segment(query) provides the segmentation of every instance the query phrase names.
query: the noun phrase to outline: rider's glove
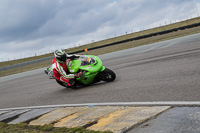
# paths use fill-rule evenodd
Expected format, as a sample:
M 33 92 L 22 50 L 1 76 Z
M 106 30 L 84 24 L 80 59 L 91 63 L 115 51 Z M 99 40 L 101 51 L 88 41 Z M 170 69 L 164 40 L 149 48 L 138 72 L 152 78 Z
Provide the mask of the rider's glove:
M 84 74 L 81 72 L 77 73 L 76 74 L 75 72 L 74 77 L 80 77 Z

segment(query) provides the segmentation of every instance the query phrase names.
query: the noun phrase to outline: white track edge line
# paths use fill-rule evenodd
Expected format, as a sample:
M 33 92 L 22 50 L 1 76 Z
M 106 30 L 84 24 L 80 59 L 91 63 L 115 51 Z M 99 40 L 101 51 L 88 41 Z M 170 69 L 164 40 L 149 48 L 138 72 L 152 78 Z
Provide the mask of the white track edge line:
M 0 109 L 0 111 L 15 110 L 28 109 L 49 108 L 66 107 L 70 107 L 87 106 L 180 106 L 178 107 L 185 106 L 200 106 L 200 101 L 170 101 L 171 102 L 167 101 L 162 101 L 164 102 L 118 102 L 102 103 L 91 103 L 75 104 L 69 104 L 53 105 L 38 106 L 22 107 L 10 108 Z

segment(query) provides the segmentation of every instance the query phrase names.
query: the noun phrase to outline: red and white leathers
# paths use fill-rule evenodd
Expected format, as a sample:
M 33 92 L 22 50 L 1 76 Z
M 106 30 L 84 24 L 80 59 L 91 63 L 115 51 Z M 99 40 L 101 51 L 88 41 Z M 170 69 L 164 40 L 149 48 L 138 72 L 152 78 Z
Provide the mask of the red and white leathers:
M 55 56 L 54 59 L 52 61 L 52 65 L 54 77 L 56 78 L 56 80 L 64 82 L 66 82 L 68 86 L 70 86 L 69 81 L 70 79 L 74 79 L 74 74 L 67 74 L 68 69 L 67 68 L 67 64 L 70 60 L 70 59 L 68 60 L 64 63 L 60 63 L 56 60 Z

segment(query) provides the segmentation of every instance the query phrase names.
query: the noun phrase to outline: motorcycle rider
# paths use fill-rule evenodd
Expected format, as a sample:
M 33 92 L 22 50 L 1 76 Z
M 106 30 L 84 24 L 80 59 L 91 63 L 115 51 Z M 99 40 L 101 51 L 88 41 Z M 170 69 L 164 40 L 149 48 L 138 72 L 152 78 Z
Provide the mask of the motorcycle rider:
M 64 50 L 60 49 L 59 50 L 55 50 L 54 55 L 55 56 L 52 61 L 52 65 L 54 77 L 57 79 L 55 80 L 61 81 L 67 83 L 68 88 L 69 87 L 74 87 L 72 86 L 76 83 L 75 82 L 74 78 L 79 77 L 83 76 L 82 75 L 82 72 L 81 72 L 74 74 L 69 74 L 67 66 L 69 61 L 80 57 L 81 56 L 75 55 L 68 55 Z

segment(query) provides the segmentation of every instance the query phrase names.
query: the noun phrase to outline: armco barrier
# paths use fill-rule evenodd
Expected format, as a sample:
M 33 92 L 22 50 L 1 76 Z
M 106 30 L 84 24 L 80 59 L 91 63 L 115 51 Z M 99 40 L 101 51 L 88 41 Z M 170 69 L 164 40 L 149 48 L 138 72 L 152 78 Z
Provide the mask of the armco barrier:
M 43 58 L 31 61 L 21 63 L 8 66 L 2 67 L 0 67 L 0 71 L 3 71 L 15 68 L 27 65 L 36 63 L 44 61 L 51 59 L 53 59 L 53 56 L 48 57 L 44 58 Z
M 131 41 L 138 40 L 151 37 L 161 35 L 166 34 L 180 30 L 189 29 L 187 28 L 192 28 L 200 26 L 200 23 L 196 23 L 194 24 L 183 26 L 180 27 L 167 30 L 153 33 L 149 34 L 136 37 L 132 38 L 119 41 L 111 43 L 105 44 L 103 45 L 90 48 L 86 49 L 89 51 L 92 50 L 106 47 L 119 44 Z M 43 61 L 48 60 L 53 58 L 53 56 L 49 57 L 44 58 L 31 61 L 26 62 L 13 65 L 10 66 L 0 67 L 0 71 L 2 71 L 15 68 L 31 64 L 36 63 Z M 83 52 L 85 52 L 85 50 L 81 50 L 77 51 L 69 53 L 70 54 L 75 54 Z
M 88 48 L 88 52 L 90 50 L 92 50 L 105 47 L 114 45 L 127 42 L 131 41 L 138 40 L 151 37 L 159 35 L 168 34 L 166 33 L 174 32 L 179 30 L 183 30 L 189 28 L 193 28 L 199 26 L 200 26 L 200 23 L 197 23 L 189 25 L 176 28 L 172 29 L 159 32 L 157 32 L 149 34 L 136 37 L 128 39 L 115 42 L 107 44 L 105 44 L 103 45 L 90 48 Z M 73 52 L 70 54 L 75 54 L 77 53 L 84 52 L 84 50 L 78 50 L 80 51 Z

